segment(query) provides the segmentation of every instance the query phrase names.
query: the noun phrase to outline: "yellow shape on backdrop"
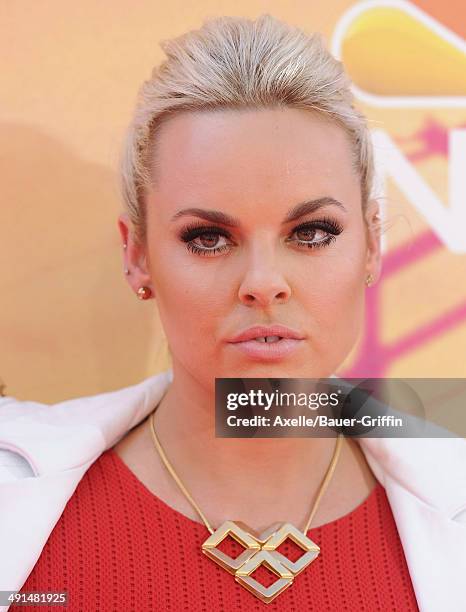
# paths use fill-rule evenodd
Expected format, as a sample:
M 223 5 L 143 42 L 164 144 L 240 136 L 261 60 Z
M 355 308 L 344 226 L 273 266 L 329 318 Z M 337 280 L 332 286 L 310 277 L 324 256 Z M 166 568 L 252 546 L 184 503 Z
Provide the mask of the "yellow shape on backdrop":
M 370 94 L 393 96 L 462 96 L 466 95 L 466 53 L 456 43 L 457 36 L 442 27 L 435 28 L 428 25 L 430 21 L 423 22 L 399 8 L 379 6 L 369 9 L 357 15 L 350 25 L 343 38 L 341 49 L 342 59 L 356 86 Z

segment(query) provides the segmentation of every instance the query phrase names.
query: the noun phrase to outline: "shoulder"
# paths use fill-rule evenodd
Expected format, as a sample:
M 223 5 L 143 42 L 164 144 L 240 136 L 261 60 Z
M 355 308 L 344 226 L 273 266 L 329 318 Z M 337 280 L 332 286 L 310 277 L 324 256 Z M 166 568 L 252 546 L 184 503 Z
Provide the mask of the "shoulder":
M 466 439 L 451 434 L 449 437 L 420 438 L 360 438 L 359 443 L 374 474 L 384 487 L 394 492 L 394 497 L 402 493 L 433 509 L 450 518 L 459 517 L 466 522 Z
M 165 391 L 173 375 L 171 369 L 143 380 L 138 384 L 99 394 L 75 398 L 50 405 L 32 401 L 25 401 L 10 397 L 0 397 L 0 482 L 17 477 L 33 475 L 38 476 L 57 469 L 69 469 L 97 456 L 115 443 L 146 416 Z

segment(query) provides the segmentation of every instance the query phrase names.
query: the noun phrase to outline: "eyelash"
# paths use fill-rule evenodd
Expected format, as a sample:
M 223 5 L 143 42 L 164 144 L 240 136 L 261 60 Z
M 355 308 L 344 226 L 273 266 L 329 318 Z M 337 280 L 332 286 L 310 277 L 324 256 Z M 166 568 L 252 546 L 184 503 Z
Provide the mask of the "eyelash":
M 217 234 L 231 240 L 231 234 L 227 231 L 219 227 L 213 226 L 206 226 L 198 223 L 187 226 L 181 233 L 180 237 L 182 241 L 186 243 L 187 249 L 198 255 L 207 256 L 230 249 L 230 245 L 224 245 L 220 247 L 209 248 L 201 247 L 193 242 L 196 238 L 206 234 Z M 292 229 L 292 234 L 302 230 L 321 230 L 327 232 L 327 237 L 317 242 L 311 242 L 299 240 L 293 240 L 287 239 L 287 242 L 295 242 L 299 247 L 310 248 L 321 248 L 330 245 L 343 230 L 342 226 L 334 220 L 326 217 L 310 222 L 303 223 Z

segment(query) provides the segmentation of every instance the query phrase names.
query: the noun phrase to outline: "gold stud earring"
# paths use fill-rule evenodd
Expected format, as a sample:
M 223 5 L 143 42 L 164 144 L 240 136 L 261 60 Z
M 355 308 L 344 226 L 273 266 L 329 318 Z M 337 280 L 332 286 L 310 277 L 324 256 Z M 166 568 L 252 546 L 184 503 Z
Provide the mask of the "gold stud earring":
M 146 286 L 142 286 L 137 290 L 137 294 L 140 300 L 146 300 L 150 298 L 152 294 L 152 292 L 150 288 Z
M 365 282 L 368 287 L 371 286 L 371 285 L 373 281 L 373 276 L 370 274 L 369 273 L 366 277 L 366 278 Z

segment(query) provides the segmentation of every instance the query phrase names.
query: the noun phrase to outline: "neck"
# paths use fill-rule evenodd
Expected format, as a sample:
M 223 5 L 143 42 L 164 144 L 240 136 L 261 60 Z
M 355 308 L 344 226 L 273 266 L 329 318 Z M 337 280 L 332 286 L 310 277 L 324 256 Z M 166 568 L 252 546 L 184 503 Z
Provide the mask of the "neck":
M 178 371 L 174 368 L 174 379 L 158 406 L 154 420 L 155 430 L 170 462 L 175 466 L 191 481 L 208 480 L 211 486 L 217 483 L 220 488 L 222 484 L 244 491 L 249 486 L 260 485 L 263 490 L 280 490 L 285 483 L 291 487 L 303 478 L 307 479 L 312 490 L 314 475 L 316 483 L 321 480 L 330 461 L 335 444 L 335 438 L 217 438 L 215 434 L 215 392 L 203 387 L 184 370 Z

